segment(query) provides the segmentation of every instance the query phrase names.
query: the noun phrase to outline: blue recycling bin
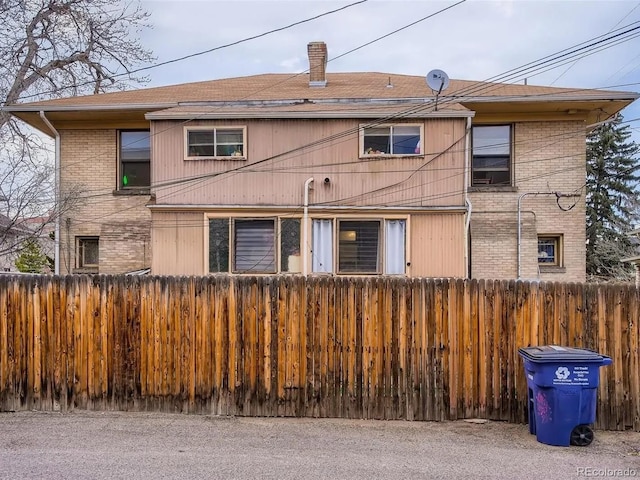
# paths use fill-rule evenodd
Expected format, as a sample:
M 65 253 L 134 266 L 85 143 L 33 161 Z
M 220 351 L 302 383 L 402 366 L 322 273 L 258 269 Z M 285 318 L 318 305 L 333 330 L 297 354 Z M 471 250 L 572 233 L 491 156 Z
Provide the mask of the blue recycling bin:
M 528 390 L 529 432 L 535 434 L 539 442 L 550 445 L 561 446 L 577 445 L 586 446 L 592 442 L 594 435 L 591 426 L 595 421 L 597 394 L 597 388 L 599 384 L 599 367 L 612 364 L 611 358 L 586 349 L 551 345 L 519 348 L 519 355 L 523 358 Z

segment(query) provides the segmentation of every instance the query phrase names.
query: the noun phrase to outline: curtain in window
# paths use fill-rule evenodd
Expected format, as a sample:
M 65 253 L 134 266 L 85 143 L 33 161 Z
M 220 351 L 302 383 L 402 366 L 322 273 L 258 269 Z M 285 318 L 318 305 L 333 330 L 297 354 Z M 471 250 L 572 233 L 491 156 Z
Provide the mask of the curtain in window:
M 332 220 L 317 219 L 312 222 L 312 272 L 317 273 L 331 273 L 333 270 L 333 224 Z
M 406 224 L 406 220 L 388 220 L 386 223 L 386 230 L 385 274 L 405 274 L 405 246 Z

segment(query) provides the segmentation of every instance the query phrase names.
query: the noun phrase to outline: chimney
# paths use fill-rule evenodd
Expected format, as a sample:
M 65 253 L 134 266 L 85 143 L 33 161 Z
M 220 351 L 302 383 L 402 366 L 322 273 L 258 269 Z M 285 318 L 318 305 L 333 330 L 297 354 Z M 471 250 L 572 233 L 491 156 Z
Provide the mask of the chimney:
M 327 50 L 326 44 L 323 42 L 310 42 L 308 45 L 308 53 L 310 69 L 309 84 L 310 87 L 325 87 L 327 83 L 326 76 Z

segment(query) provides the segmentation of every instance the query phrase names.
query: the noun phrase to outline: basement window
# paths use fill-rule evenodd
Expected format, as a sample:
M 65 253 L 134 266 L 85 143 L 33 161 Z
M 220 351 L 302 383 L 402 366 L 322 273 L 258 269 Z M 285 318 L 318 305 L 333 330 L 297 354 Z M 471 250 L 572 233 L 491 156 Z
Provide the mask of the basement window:
M 246 127 L 189 127 L 185 129 L 185 159 L 246 159 Z
M 400 125 L 384 125 L 373 127 L 361 126 L 361 146 L 360 157 L 391 155 L 396 156 L 421 154 L 424 143 L 422 138 L 423 126 L 417 125 L 398 124 Z

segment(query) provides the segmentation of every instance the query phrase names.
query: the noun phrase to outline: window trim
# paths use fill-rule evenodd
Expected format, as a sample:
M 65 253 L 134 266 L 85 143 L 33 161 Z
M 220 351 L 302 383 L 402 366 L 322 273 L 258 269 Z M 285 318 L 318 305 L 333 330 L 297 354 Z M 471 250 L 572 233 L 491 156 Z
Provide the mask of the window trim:
M 297 215 L 273 214 L 234 215 L 231 213 L 225 215 L 206 213 L 204 215 L 205 240 L 204 245 L 204 269 L 205 275 L 215 275 L 219 274 L 238 275 L 255 275 L 294 274 L 302 273 L 298 271 L 283 271 L 282 266 L 282 220 L 296 219 L 300 221 L 300 249 L 302 252 L 302 217 Z M 274 221 L 274 230 L 275 272 L 241 271 L 235 270 L 235 224 L 237 220 L 245 221 L 256 220 L 270 220 Z M 228 272 L 214 272 L 210 271 L 209 259 L 210 249 L 210 221 L 215 219 L 224 219 L 228 220 L 228 268 Z
M 553 240 L 555 245 L 555 258 L 554 262 L 540 262 L 539 257 L 538 258 L 537 265 L 542 268 L 547 267 L 564 267 L 564 257 L 563 253 L 564 243 L 563 234 L 538 234 L 537 237 L 538 247 L 541 240 Z
M 335 224 L 336 228 L 334 234 L 335 247 L 336 255 L 334 261 L 336 274 L 341 275 L 382 275 L 384 264 L 384 246 L 385 248 L 384 237 L 385 233 L 384 230 L 385 218 L 369 218 L 365 219 L 361 218 L 337 218 Z M 342 271 L 340 268 L 340 227 L 343 222 L 378 223 L 378 228 L 376 264 L 376 270 L 363 272 L 364 271 L 353 272 L 355 271 Z
M 332 262 L 331 271 L 327 272 L 323 271 L 314 271 L 312 266 L 308 274 L 313 275 L 352 276 L 373 276 L 392 275 L 396 277 L 405 277 L 409 275 L 410 268 L 411 244 L 409 240 L 411 229 L 410 215 L 397 215 L 381 216 L 373 214 L 365 214 L 361 216 L 354 217 L 353 215 L 326 215 L 318 214 L 311 217 L 311 227 L 316 220 L 326 220 L 330 221 L 332 226 L 331 241 Z M 370 222 L 378 222 L 380 226 L 378 241 L 378 263 L 376 272 L 347 272 L 339 270 L 340 234 L 339 226 L 341 221 Z M 404 222 L 404 238 L 403 247 L 404 251 L 403 260 L 403 271 L 400 273 L 388 273 L 386 269 L 387 263 L 387 253 L 386 249 L 389 240 L 387 236 L 387 223 L 390 221 L 400 221 Z M 315 245 L 311 244 L 309 253 L 311 256 Z M 311 231 L 311 238 L 313 238 L 313 231 Z M 310 263 L 313 266 L 313 257 Z
M 77 269 L 99 269 L 99 259 L 100 247 L 99 236 L 76 236 L 75 267 Z M 94 240 L 97 242 L 98 254 L 98 263 L 94 264 L 89 264 L 84 262 L 84 253 L 83 242 L 88 240 Z
M 514 141 L 515 129 L 513 123 L 498 123 L 496 124 L 479 124 L 473 125 L 470 133 L 471 137 L 471 155 L 469 169 L 470 178 L 469 181 L 469 187 L 482 189 L 487 188 L 506 188 L 514 186 Z M 503 157 L 507 155 L 474 155 L 473 134 L 473 130 L 476 128 L 482 128 L 484 127 L 509 127 L 509 143 L 508 166 L 508 170 L 509 182 L 504 184 L 500 183 L 495 184 L 482 182 L 474 183 L 474 157 Z M 492 169 L 482 169 L 482 171 L 503 171 L 505 170 Z
M 359 125 L 359 158 L 368 158 L 383 157 L 387 158 L 424 156 L 425 135 L 424 132 L 424 123 L 386 123 L 383 124 L 372 126 L 368 124 L 363 124 Z M 364 150 L 365 129 L 378 128 L 387 128 L 387 127 L 391 128 L 396 127 L 418 127 L 420 131 L 420 135 L 419 144 L 421 149 L 420 153 L 399 154 L 391 153 L 384 153 L 380 152 L 374 153 L 366 153 Z
M 151 163 L 152 151 L 151 133 L 150 129 L 118 129 L 116 142 L 117 144 L 117 168 L 116 191 L 121 192 L 138 192 L 136 193 L 144 192 L 148 192 L 151 187 Z M 127 163 L 148 163 L 149 169 L 149 185 L 131 186 L 126 186 L 122 184 L 123 167 L 122 152 L 122 133 L 134 133 L 136 132 L 146 132 L 149 136 L 149 161 L 140 161 L 136 162 L 130 161 Z
M 207 160 L 247 160 L 247 125 L 216 125 L 214 126 L 184 126 L 183 129 L 183 149 L 184 160 L 194 161 Z M 189 156 L 189 132 L 196 131 L 212 131 L 216 132 L 219 130 L 242 130 L 243 140 L 242 146 L 243 150 L 242 155 L 216 156 Z M 215 150 L 215 144 L 214 142 L 214 152 Z

